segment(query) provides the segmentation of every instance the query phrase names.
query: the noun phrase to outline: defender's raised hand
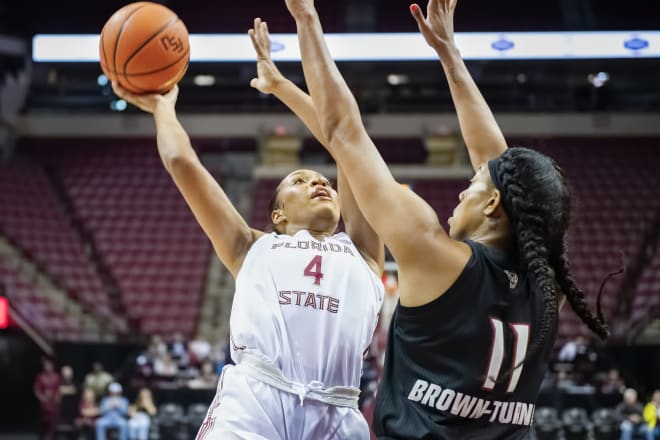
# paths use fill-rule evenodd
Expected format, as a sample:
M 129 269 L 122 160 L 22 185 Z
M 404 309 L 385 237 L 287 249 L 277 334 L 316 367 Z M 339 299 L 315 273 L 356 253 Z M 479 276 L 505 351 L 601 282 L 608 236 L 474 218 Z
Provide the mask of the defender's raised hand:
M 263 93 L 270 94 L 274 92 L 276 87 L 282 83 L 285 79 L 273 62 L 271 56 L 271 42 L 267 23 L 259 18 L 254 18 L 254 28 L 249 29 L 248 33 L 255 49 L 257 56 L 257 78 L 253 78 L 250 82 L 250 86 L 258 90 Z
M 438 48 L 441 45 L 454 45 L 454 12 L 457 4 L 457 0 L 429 0 L 427 7 L 427 12 L 425 17 L 419 5 L 415 3 L 410 6 L 411 12 L 419 27 L 420 31 L 429 45 L 434 48 Z

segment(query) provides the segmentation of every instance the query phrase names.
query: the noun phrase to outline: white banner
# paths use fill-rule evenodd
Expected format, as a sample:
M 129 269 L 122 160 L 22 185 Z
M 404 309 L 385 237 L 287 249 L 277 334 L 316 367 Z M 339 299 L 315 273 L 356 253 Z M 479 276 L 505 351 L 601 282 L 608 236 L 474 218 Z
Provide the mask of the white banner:
M 522 60 L 545 59 L 601 59 L 660 58 L 660 31 L 611 31 L 607 32 L 523 32 L 501 33 L 456 33 L 456 42 L 465 60 Z M 425 42 L 419 33 L 363 33 L 359 34 L 327 34 L 326 38 L 333 58 L 338 61 L 414 61 L 437 60 L 436 54 Z M 98 35 L 45 35 L 39 34 L 33 37 L 33 61 L 38 62 L 98 62 Z M 255 60 L 254 50 L 247 34 L 194 34 L 190 36 L 191 52 L 191 62 L 250 62 Z M 300 54 L 296 34 L 271 34 L 274 61 L 300 61 Z

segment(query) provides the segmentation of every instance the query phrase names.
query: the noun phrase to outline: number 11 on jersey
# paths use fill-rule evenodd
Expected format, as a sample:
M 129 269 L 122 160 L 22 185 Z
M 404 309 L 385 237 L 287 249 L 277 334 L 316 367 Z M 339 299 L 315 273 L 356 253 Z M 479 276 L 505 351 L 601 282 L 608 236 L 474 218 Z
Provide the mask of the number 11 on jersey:
M 495 318 L 490 318 L 493 331 L 493 336 L 490 357 L 486 377 L 482 386 L 485 391 L 492 391 L 496 384 L 502 365 L 504 354 L 504 326 L 502 321 Z M 513 366 L 518 365 L 526 356 L 529 339 L 529 324 L 508 324 L 514 335 L 514 343 Z M 523 365 L 519 365 L 511 374 L 507 390 L 508 393 L 512 393 L 515 389 L 518 383 L 523 369 Z
M 304 276 L 309 276 L 314 278 L 314 284 L 319 286 L 322 278 L 323 278 L 322 267 L 322 255 L 316 255 L 304 269 Z

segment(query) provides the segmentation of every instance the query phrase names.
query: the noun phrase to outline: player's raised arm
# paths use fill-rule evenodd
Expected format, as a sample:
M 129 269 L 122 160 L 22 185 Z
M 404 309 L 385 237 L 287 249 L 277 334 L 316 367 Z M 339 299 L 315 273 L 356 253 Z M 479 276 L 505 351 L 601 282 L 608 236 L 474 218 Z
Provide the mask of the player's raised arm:
M 257 78 L 252 79 L 250 85 L 263 93 L 272 94 L 290 108 L 303 122 L 317 140 L 328 149 L 328 144 L 322 132 L 315 107 L 311 97 L 292 82 L 283 76 L 272 60 L 270 53 L 270 38 L 267 23 L 256 17 L 254 27 L 248 31 L 257 55 Z M 338 165 L 338 191 L 342 216 L 348 234 L 374 271 L 379 275 L 382 271 L 384 260 L 384 246 L 382 241 L 368 223 L 356 203 L 350 187 L 341 169 Z
M 175 107 L 178 91 L 176 85 L 168 94 L 136 95 L 132 94 L 113 83 L 113 88 L 116 94 L 144 111 L 152 113 L 156 122 L 158 151 L 165 167 L 173 179 L 199 223 L 211 241 L 219 258 L 232 274 L 236 277 L 244 258 L 251 245 L 263 232 L 250 228 L 238 212 L 222 189 L 201 163 L 191 145 L 189 137 L 177 118 Z
M 358 204 L 368 221 L 391 251 L 399 266 L 402 304 L 413 305 L 423 304 L 433 299 L 434 295 L 441 294 L 450 286 L 464 267 L 472 252 L 465 243 L 453 241 L 443 229 L 433 209 L 417 195 L 397 183 L 365 130 L 357 104 L 331 57 L 324 39 L 321 24 L 312 0 L 286 0 L 287 6 L 296 21 L 305 77 L 318 114 L 324 137 L 328 140 L 330 150 L 348 179 Z M 438 273 L 437 267 L 443 267 L 437 278 L 418 276 L 424 273 Z
M 500 155 L 507 147 L 505 139 L 492 113 L 469 72 L 454 41 L 454 12 L 458 0 L 429 0 L 426 17 L 417 3 L 410 6 L 411 12 L 418 24 L 420 31 L 429 45 L 436 51 L 439 56 L 449 84 L 450 90 L 456 109 L 462 134 L 466 144 L 471 162 L 475 170 L 481 165 L 493 158 Z

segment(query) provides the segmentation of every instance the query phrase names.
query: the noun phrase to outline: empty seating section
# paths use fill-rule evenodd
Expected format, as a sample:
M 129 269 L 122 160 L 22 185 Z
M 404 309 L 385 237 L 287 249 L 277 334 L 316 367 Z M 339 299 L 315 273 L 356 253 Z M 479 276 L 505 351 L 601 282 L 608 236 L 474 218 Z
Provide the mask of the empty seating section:
M 637 145 L 615 140 L 580 140 L 547 146 L 540 149 L 554 157 L 567 173 L 574 188 L 573 217 L 569 246 L 573 273 L 579 286 L 583 289 L 591 306 L 595 308 L 595 299 L 602 281 L 607 274 L 621 268 L 621 252 L 628 266 L 633 265 L 644 248 L 646 236 L 660 216 L 660 200 L 657 190 L 660 184 L 660 155 L 654 143 L 641 141 Z M 620 300 L 619 296 L 624 276 L 614 277 L 607 285 L 602 296 L 603 310 L 606 318 L 612 318 Z M 562 320 L 559 329 L 559 339 L 563 340 L 577 333 L 587 335 L 588 331 L 568 306 L 561 311 Z M 632 311 L 632 315 L 649 313 L 645 311 Z M 656 285 L 655 296 L 660 296 L 660 290 Z
M 102 317 L 113 317 L 107 295 L 81 240 L 69 221 L 48 176 L 40 165 L 51 167 L 67 193 L 77 217 L 90 232 L 103 261 L 116 281 L 126 314 L 147 334 L 181 332 L 189 336 L 194 332 L 211 246 L 161 164 L 152 141 L 126 140 L 120 143 L 107 141 L 33 143 L 23 148 L 34 161 L 27 163 L 16 161 L 0 165 L 0 226 L 2 233 L 19 246 L 51 277 L 77 296 L 83 304 L 94 304 L 94 313 Z M 660 220 L 660 198 L 656 195 L 660 182 L 660 157 L 652 140 L 631 141 L 562 139 L 557 141 L 520 141 L 551 155 L 565 169 L 574 189 L 573 219 L 569 243 L 572 272 L 592 308 L 601 282 L 606 274 L 620 268 L 622 252 L 627 265 L 636 264 L 654 227 Z M 424 179 L 404 181 L 433 207 L 443 226 L 458 202 L 458 194 L 469 185 L 467 179 Z M 649 266 L 643 269 L 631 300 L 630 323 L 639 323 L 660 306 L 660 255 L 656 254 Z M 280 178 L 255 180 L 250 225 L 269 231 L 270 220 L 268 205 Z M 421 141 L 381 139 L 376 142 L 389 163 L 423 162 L 424 154 Z M 589 334 L 587 329 L 567 306 L 561 312 L 558 344 L 577 334 Z M 621 303 L 622 276 L 608 283 L 603 296 L 603 307 L 607 318 L 612 318 Z M 5 266 L 2 278 L 8 277 L 10 287 L 24 292 L 30 283 L 9 274 Z M 46 305 L 37 313 L 19 300 L 26 311 L 41 319 L 57 313 Z M 321 152 L 317 143 L 307 140 L 303 150 L 303 157 Z M 64 319 L 58 334 L 75 332 Z M 405 150 L 415 157 L 406 159 Z
M 52 340 L 80 341 L 95 336 L 87 334 L 71 310 L 65 310 L 65 305 L 46 293 L 36 282 L 17 270 L 5 256 L 0 255 L 0 278 L 11 305 L 18 313 L 20 317 L 32 325 L 42 337 Z
M 656 253 L 648 266 L 644 268 L 639 282 L 636 287 L 636 290 L 633 297 L 632 312 L 629 323 L 633 326 L 642 322 L 651 314 L 660 312 L 660 253 L 656 249 Z
M 36 165 L 25 163 L 0 164 L 0 229 L 9 239 L 26 252 L 46 273 L 79 299 L 86 306 L 94 308 L 94 312 L 101 318 L 110 319 L 113 315 L 99 277 L 92 262 L 86 255 L 83 244 L 67 218 L 55 192 L 43 169 Z
M 281 179 L 263 179 L 255 182 L 253 192 L 253 199 L 250 226 L 262 230 L 270 231 L 270 219 L 269 204 Z
M 139 322 L 141 330 L 147 334 L 181 332 L 189 336 L 194 332 L 200 298 L 210 253 L 210 245 L 172 181 L 163 168 L 153 143 L 149 141 L 144 144 L 121 146 L 111 144 L 94 146 L 92 155 L 85 147 L 64 148 L 58 151 L 57 169 L 78 214 L 92 232 L 96 243 L 121 292 L 123 304 L 128 317 Z

